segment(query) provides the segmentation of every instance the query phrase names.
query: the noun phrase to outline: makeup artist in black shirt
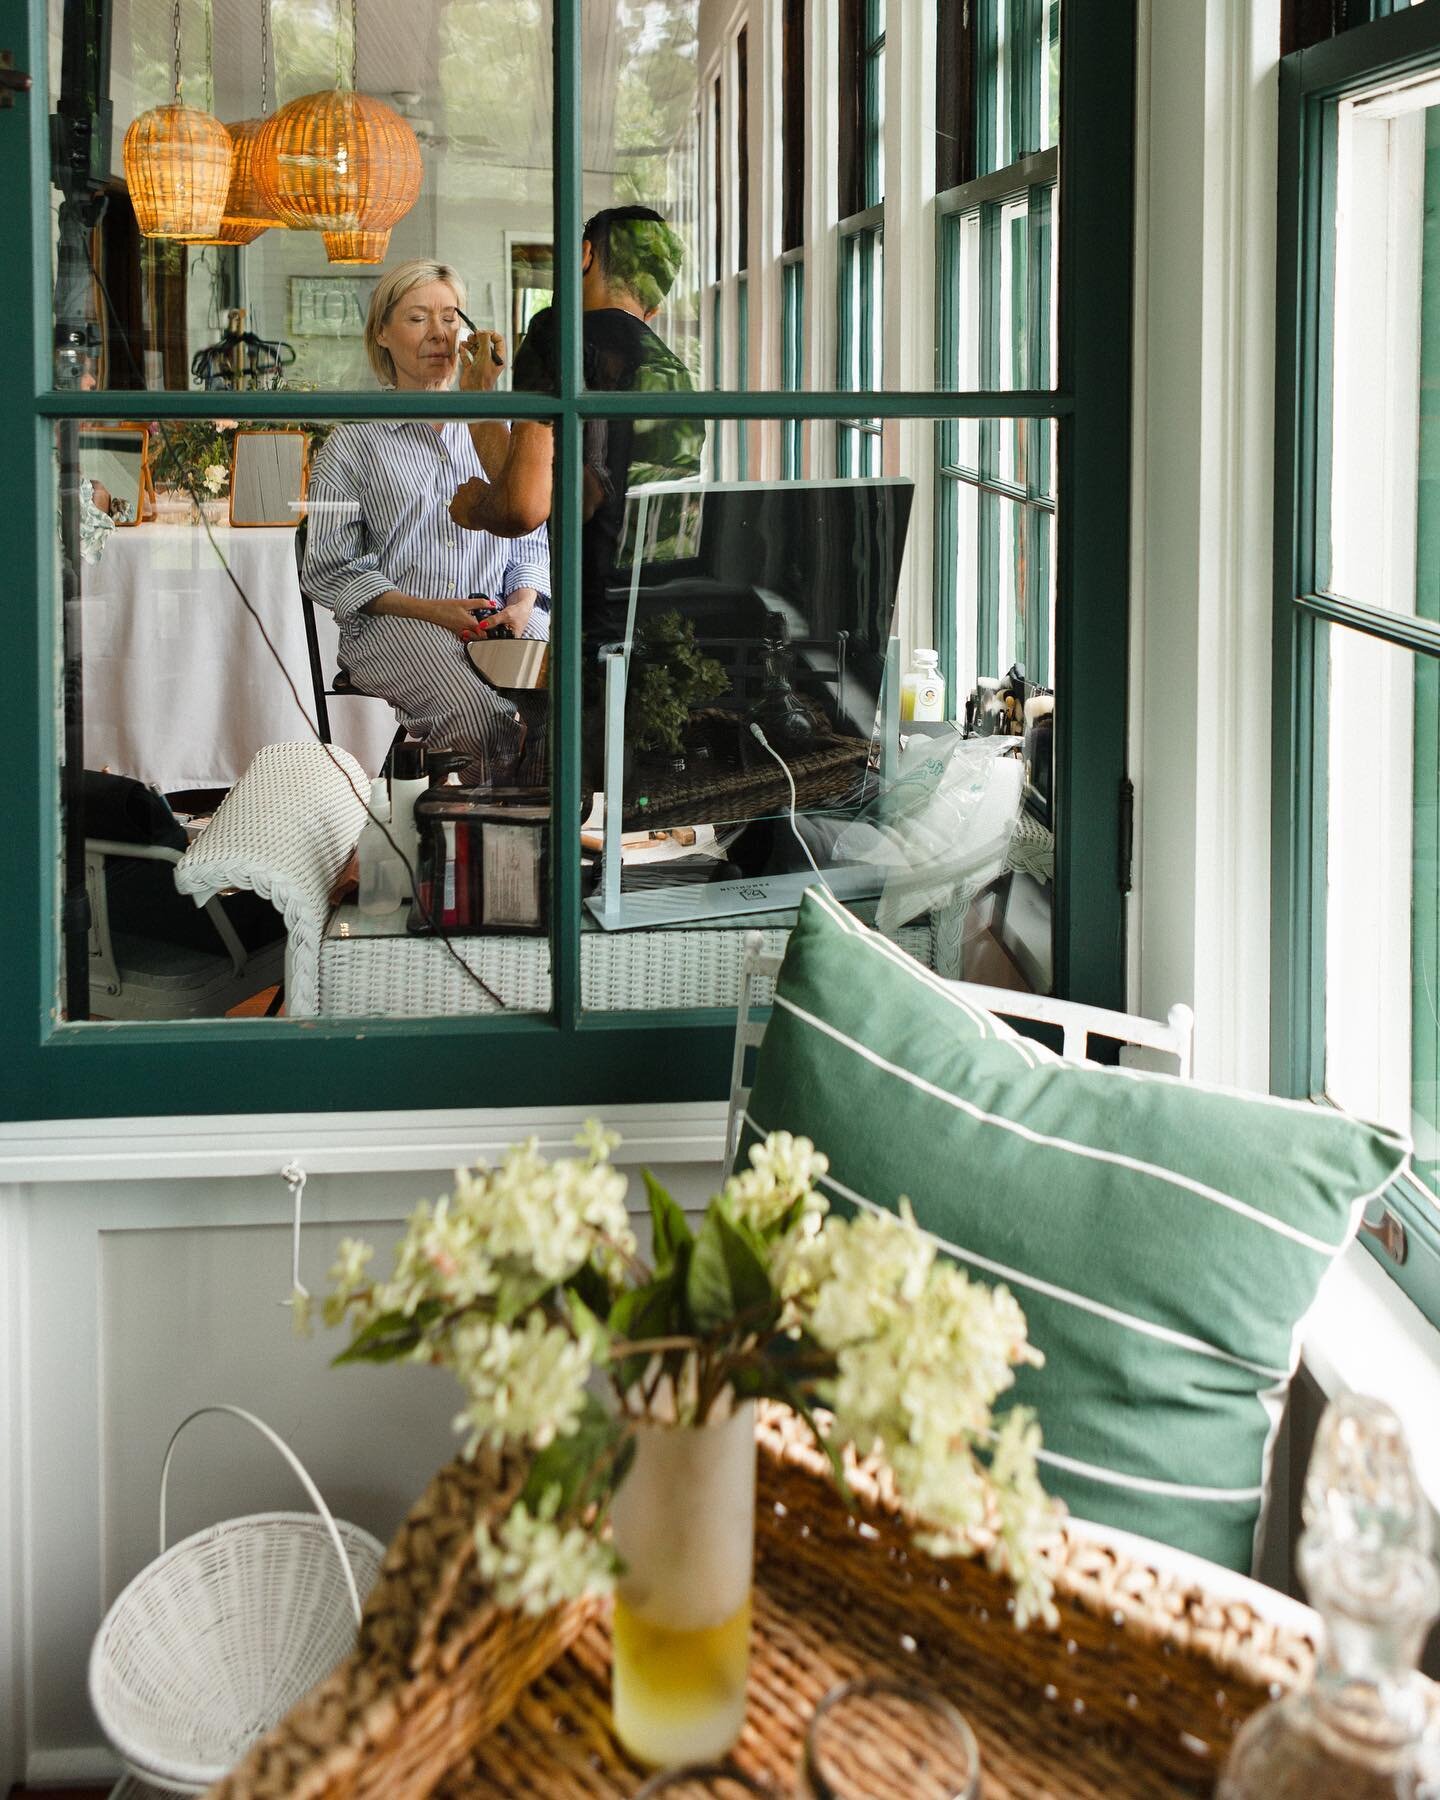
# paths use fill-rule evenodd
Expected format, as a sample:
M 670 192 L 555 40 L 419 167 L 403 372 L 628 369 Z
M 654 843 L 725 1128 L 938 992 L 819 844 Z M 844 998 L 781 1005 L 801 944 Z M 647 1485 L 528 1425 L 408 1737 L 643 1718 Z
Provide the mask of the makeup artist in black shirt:
M 650 326 L 679 271 L 683 241 L 652 208 L 629 206 L 603 210 L 586 223 L 582 241 L 583 377 L 590 390 L 659 392 L 690 391 L 693 385 L 687 368 Z M 582 630 L 587 647 L 619 637 L 624 623 L 606 603 L 622 535 L 626 489 L 642 482 L 690 478 L 699 474 L 704 423 L 693 419 L 591 420 L 584 427 L 585 530 L 583 536 Z M 459 487 L 449 510 L 458 524 L 507 536 L 528 532 L 549 517 L 553 483 L 553 432 L 548 424 L 520 421 L 510 427 L 491 421 L 470 428 L 490 483 L 471 481 Z M 553 308 L 536 315 L 515 359 L 514 389 L 552 394 L 558 390 L 558 332 Z M 496 334 L 481 332 L 462 347 L 461 388 L 492 389 L 503 368 L 504 343 Z

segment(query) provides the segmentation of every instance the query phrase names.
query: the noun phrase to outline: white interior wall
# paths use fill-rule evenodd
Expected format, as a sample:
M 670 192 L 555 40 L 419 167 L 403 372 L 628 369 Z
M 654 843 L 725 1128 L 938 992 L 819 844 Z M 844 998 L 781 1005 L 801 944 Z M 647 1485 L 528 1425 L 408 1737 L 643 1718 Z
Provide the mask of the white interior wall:
M 116 1768 L 87 1708 L 85 1670 L 90 1643 L 110 1601 L 155 1552 L 159 1467 L 170 1433 L 194 1407 L 223 1400 L 256 1412 L 292 1443 L 334 1510 L 386 1539 L 451 1447 L 459 1389 L 440 1371 L 328 1367 L 344 1333 L 297 1340 L 282 1302 L 290 1289 L 290 1195 L 278 1171 L 294 1157 L 307 1171 L 302 1280 L 318 1296 L 338 1238 L 361 1233 L 384 1245 L 417 1201 L 445 1192 L 456 1164 L 497 1157 L 506 1145 L 534 1132 L 548 1155 L 566 1154 L 585 1110 L 161 1121 L 152 1126 L 80 1121 L 49 1129 L 0 1129 L 0 1439 L 6 1450 L 0 1494 L 0 1792 L 12 1781 L 106 1779 Z M 305 1504 L 276 1453 L 236 1421 L 205 1419 L 189 1429 L 170 1476 L 175 1531 L 183 1534 L 222 1517 Z M 638 1236 L 646 1242 L 641 1164 L 653 1169 L 689 1211 L 697 1211 L 717 1184 L 724 1107 L 610 1108 L 606 1116 L 623 1134 Z

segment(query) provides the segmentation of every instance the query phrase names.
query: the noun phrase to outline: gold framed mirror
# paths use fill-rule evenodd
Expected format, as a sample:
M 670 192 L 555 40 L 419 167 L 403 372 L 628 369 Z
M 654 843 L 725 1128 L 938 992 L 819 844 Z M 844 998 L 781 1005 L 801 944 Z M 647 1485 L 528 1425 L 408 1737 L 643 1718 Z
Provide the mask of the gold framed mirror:
M 80 473 L 94 483 L 92 499 L 102 512 L 108 513 L 117 526 L 134 526 L 141 522 L 150 488 L 149 455 L 149 435 L 144 425 L 124 423 L 110 424 L 84 424 L 77 430 Z

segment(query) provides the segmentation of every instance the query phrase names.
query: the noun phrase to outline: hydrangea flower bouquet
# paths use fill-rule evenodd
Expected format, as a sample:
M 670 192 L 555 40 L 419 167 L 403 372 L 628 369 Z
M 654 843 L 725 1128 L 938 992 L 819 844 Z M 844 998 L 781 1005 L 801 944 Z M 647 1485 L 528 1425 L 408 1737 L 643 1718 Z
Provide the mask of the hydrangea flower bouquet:
M 648 1172 L 651 1260 L 641 1260 L 626 1209 L 627 1180 L 609 1161 L 618 1139 L 592 1123 L 579 1140 L 583 1155 L 546 1163 L 533 1140 L 511 1150 L 497 1168 L 458 1172 L 453 1194 L 415 1211 L 385 1282 L 371 1278 L 369 1245 L 342 1242 L 324 1311 L 327 1324 L 350 1318 L 353 1340 L 336 1362 L 410 1360 L 448 1365 L 465 1393 L 457 1424 L 470 1455 L 485 1445 L 529 1454 L 529 1478 L 505 1517 L 476 1525 L 480 1566 L 501 1604 L 535 1610 L 615 1587 L 615 1714 L 620 1737 L 655 1764 L 722 1754 L 738 1733 L 743 1713 L 753 1552 L 755 1399 L 783 1401 L 808 1421 L 843 1487 L 845 1449 L 886 1459 L 900 1495 L 925 1523 L 917 1541 L 934 1554 L 985 1552 L 1015 1580 L 1017 1622 L 1051 1614 L 1050 1583 L 1037 1547 L 1057 1518 L 1036 1477 L 1037 1424 L 1023 1407 L 991 1417 L 1018 1364 L 1040 1361 L 1010 1292 L 970 1282 L 904 1214 L 835 1215 L 818 1184 L 828 1164 L 807 1140 L 772 1133 L 710 1203 L 697 1229 Z

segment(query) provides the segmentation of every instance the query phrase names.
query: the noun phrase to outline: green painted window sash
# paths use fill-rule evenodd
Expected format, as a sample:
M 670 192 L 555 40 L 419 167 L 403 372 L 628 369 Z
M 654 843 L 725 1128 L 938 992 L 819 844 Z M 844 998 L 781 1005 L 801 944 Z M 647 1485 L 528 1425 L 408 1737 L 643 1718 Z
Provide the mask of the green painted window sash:
M 1328 777 L 1329 638 L 1336 627 L 1357 631 L 1415 654 L 1418 683 L 1432 688 L 1440 652 L 1440 626 L 1428 618 L 1400 616 L 1329 592 L 1334 234 L 1338 102 L 1347 95 L 1440 68 L 1440 6 L 1402 7 L 1281 60 L 1276 378 L 1276 503 L 1272 753 L 1272 1087 L 1277 1092 L 1324 1102 Z M 1367 1233 L 1361 1241 L 1430 1319 L 1440 1324 L 1440 1212 L 1417 1179 L 1402 1176 L 1385 1195 L 1385 1205 L 1406 1230 L 1407 1258 L 1399 1265 Z M 1435 806 L 1433 765 L 1425 805 Z
M 790 252 L 782 259 L 781 386 L 786 392 L 798 392 L 803 384 L 804 362 L 804 298 L 805 276 L 804 252 Z M 803 427 L 799 421 L 787 420 L 782 427 L 782 473 L 785 479 L 799 479 L 803 464 Z
M 864 41 L 861 48 L 863 92 L 862 138 L 863 156 L 864 203 L 867 208 L 879 205 L 883 199 L 882 155 L 883 147 L 881 127 L 886 44 L 885 21 L 885 0 L 865 0 Z
M 743 274 L 736 279 L 736 356 L 735 389 L 744 392 L 748 386 L 749 352 L 749 277 Z M 749 432 L 745 421 L 737 421 L 733 427 L 735 435 L 735 463 L 738 479 L 747 480 L 749 471 Z
M 693 1100 L 725 1093 L 732 1022 L 709 1012 L 583 1015 L 579 1004 L 580 870 L 574 858 L 552 857 L 553 1012 L 545 1017 L 198 1021 L 68 1028 L 52 1012 L 58 976 L 58 603 L 52 463 L 56 419 L 134 417 L 134 393 L 54 393 L 50 387 L 50 219 L 46 106 L 47 17 L 38 0 L 0 0 L 0 36 L 34 77 L 35 96 L 0 114 L 0 215 L 7 233 L 0 296 L 11 348 L 0 373 L 7 430 L 0 434 L 0 480 L 13 520 L 3 684 L 13 747 L 0 793 L 0 829 L 12 851 L 0 896 L 0 928 L 7 940 L 7 1006 L 0 1011 L 1 1111 L 15 1119 L 316 1110 Z M 809 420 L 1020 416 L 1073 421 L 1060 443 L 1060 576 L 1078 604 L 1057 646 L 1066 691 L 1080 698 L 1057 722 L 1056 991 L 1103 1005 L 1124 1003 L 1124 911 L 1113 880 L 1118 781 L 1124 767 L 1123 708 L 1114 704 L 1114 672 L 1123 665 L 1129 529 L 1118 470 L 1129 466 L 1130 418 L 1128 303 L 1132 251 L 1134 0 L 1095 0 L 1084 31 L 1066 36 L 1066 219 L 1084 217 L 1085 231 L 1067 230 L 1058 390 L 997 395 L 931 392 L 599 394 L 582 389 L 579 270 L 557 255 L 558 396 L 310 392 L 225 394 L 225 413 L 245 422 L 293 418 L 551 418 L 557 427 L 552 556 L 559 593 L 580 591 L 581 431 L 588 417 Z M 555 242 L 578 244 L 582 216 L 581 0 L 554 0 Z M 560 608 L 553 635 L 556 817 L 575 817 L 580 800 L 579 613 Z M 213 417 L 216 395 L 146 393 L 147 417 Z
M 1049 686 L 1052 663 L 1048 608 L 1052 463 L 1048 433 L 1032 430 L 1027 420 L 1006 420 L 1017 481 L 1005 481 L 1000 470 L 1001 417 L 980 418 L 977 468 L 967 470 L 959 461 L 959 428 L 950 421 L 937 428 L 936 555 L 937 632 L 948 693 L 958 696 L 959 563 L 959 482 L 978 488 L 974 666 L 980 673 L 1000 675 L 1002 604 L 1015 610 L 1014 652 L 1032 681 Z M 981 384 L 1001 394 L 1002 206 L 1020 192 L 1027 196 L 1026 214 L 1011 220 L 1011 373 L 1026 383 L 1045 376 L 1050 368 L 1050 256 L 1053 180 L 1059 173 L 1053 152 L 1027 156 L 1012 170 L 996 171 L 942 197 L 938 264 L 940 339 L 937 379 L 943 387 L 958 384 L 966 320 L 960 312 L 961 236 L 965 217 L 979 217 L 979 372 Z M 1017 503 L 1010 511 L 1015 592 L 1001 595 L 1001 534 L 1007 499 Z M 1017 616 L 1022 584 L 1027 601 L 1023 621 Z M 1051 173 L 1050 183 L 1030 178 Z
M 877 252 L 883 240 L 883 207 L 873 207 L 840 225 L 838 280 L 837 387 L 852 394 L 873 389 L 878 370 L 874 365 L 876 329 L 883 302 L 876 279 Z M 843 477 L 879 475 L 881 464 L 882 419 L 874 414 L 844 418 L 836 429 L 836 472 Z
M 724 385 L 723 321 L 724 317 L 723 285 L 717 281 L 712 291 L 710 312 L 711 334 L 711 386 L 719 391 Z M 723 434 L 719 423 L 711 423 L 707 433 L 711 455 L 712 479 L 723 479 Z

